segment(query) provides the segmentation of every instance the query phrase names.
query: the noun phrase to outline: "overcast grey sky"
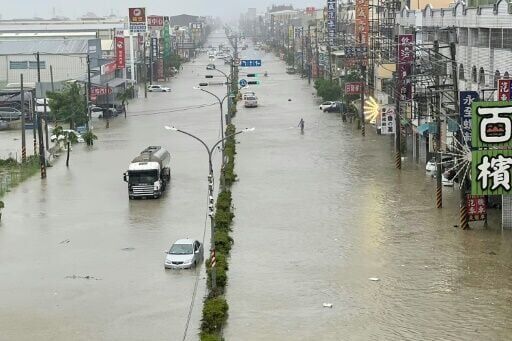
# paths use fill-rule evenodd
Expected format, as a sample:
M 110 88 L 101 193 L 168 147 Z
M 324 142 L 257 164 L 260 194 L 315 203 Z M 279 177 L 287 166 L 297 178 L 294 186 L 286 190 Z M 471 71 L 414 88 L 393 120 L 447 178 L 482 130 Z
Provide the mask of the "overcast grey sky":
M 273 4 L 291 4 L 298 8 L 303 8 L 308 6 L 321 7 L 325 4 L 327 0 L 208 0 L 19 0 L 15 1 L 1 0 L 0 13 L 3 19 L 40 17 L 47 18 L 51 17 L 54 9 L 57 16 L 66 16 L 72 18 L 80 17 L 87 12 L 93 12 L 99 16 L 108 15 L 112 10 L 115 15 L 126 16 L 128 7 L 146 7 L 148 14 L 174 15 L 185 13 L 189 14 L 236 17 L 250 7 L 256 7 L 260 11 Z

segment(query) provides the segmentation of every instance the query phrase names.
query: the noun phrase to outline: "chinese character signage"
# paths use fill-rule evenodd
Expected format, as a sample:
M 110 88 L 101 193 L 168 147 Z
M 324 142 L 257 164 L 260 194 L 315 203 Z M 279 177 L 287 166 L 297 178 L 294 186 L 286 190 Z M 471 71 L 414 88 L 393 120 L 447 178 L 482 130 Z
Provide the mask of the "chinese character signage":
M 335 44 L 336 32 L 336 19 L 337 7 L 336 5 L 337 1 L 335 0 L 327 0 L 327 18 L 326 23 L 327 23 L 328 45 L 330 46 L 334 46 Z
M 146 32 L 146 23 L 145 8 L 129 8 L 129 12 L 130 32 L 133 33 Z
M 356 4 L 355 9 L 356 13 L 355 20 L 355 35 L 356 43 L 363 45 L 368 45 L 369 23 L 369 0 L 356 0 Z
M 484 196 L 467 195 L 466 206 L 470 222 L 471 221 L 486 220 L 487 210 L 486 200 Z
M 478 148 L 512 148 L 512 103 L 508 102 L 472 102 L 472 146 Z
M 498 101 L 509 101 L 511 98 L 511 80 L 504 79 L 500 79 L 499 81 L 498 79 Z
M 362 83 L 360 82 L 353 82 L 349 83 L 346 83 L 345 86 L 345 94 L 348 95 L 356 95 L 361 94 L 362 87 Z
M 123 37 L 115 37 L 115 43 L 116 63 L 116 68 L 121 69 L 125 68 L 125 55 L 126 57 L 125 50 L 125 38 Z
M 150 30 L 160 29 L 163 27 L 164 23 L 164 17 L 162 16 L 156 16 L 152 15 L 147 17 L 147 24 Z
M 510 194 L 511 190 L 511 178 L 512 156 L 512 150 L 478 150 L 472 152 L 472 173 L 471 180 L 472 184 L 471 189 L 471 194 L 476 195 L 495 195 Z
M 512 144 L 512 103 L 508 102 L 472 102 L 472 145 L 474 149 L 481 148 L 481 150 L 472 150 L 472 189 L 471 193 L 475 195 L 495 195 L 510 194 L 511 190 Z
M 165 21 L 165 24 L 163 30 L 163 43 L 164 47 L 163 56 L 166 61 L 169 60 L 171 52 L 171 43 L 170 38 L 169 25 L 168 21 Z
M 411 65 L 414 60 L 414 43 L 412 34 L 404 34 L 398 36 L 398 47 L 397 51 L 398 55 L 397 57 L 398 65 L 398 94 L 400 101 L 407 101 L 412 99 L 412 83 L 410 77 L 412 68 Z
M 395 126 L 396 128 L 395 119 L 395 109 L 394 107 L 390 105 L 386 105 L 381 108 L 380 120 L 381 134 L 386 135 L 390 135 L 395 133 Z
M 314 14 L 316 10 L 315 7 L 306 7 L 306 9 L 305 10 L 307 15 L 312 15 Z
M 153 59 L 157 59 L 159 55 L 159 49 L 158 42 L 158 38 L 151 38 L 151 51 Z
M 100 69 L 101 75 L 114 73 L 117 67 L 116 65 L 116 61 L 114 60 L 115 61 L 105 64 L 101 65 Z
M 463 138 L 466 144 L 471 147 L 471 128 L 472 108 L 472 104 L 474 101 L 478 101 L 479 97 L 478 93 L 475 91 L 460 91 L 459 96 L 460 121 L 462 125 L 461 127 L 463 135 Z

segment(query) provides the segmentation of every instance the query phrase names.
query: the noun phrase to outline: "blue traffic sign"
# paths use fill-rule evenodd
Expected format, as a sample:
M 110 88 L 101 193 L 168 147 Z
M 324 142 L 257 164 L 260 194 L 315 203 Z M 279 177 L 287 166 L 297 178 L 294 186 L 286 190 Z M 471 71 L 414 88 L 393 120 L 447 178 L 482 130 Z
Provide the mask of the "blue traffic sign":
M 239 81 L 239 85 L 242 87 L 246 87 L 248 84 L 248 82 L 244 79 L 240 79 Z
M 261 59 L 257 59 L 259 60 L 241 60 L 240 63 L 240 67 L 261 67 L 262 65 Z

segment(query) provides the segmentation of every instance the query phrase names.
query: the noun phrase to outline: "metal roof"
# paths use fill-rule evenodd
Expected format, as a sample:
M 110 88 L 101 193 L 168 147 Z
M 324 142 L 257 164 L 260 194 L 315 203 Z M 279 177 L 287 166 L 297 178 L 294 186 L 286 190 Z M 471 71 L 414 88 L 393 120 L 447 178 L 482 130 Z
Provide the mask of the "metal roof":
M 64 55 L 73 54 L 87 54 L 88 50 L 88 39 L 73 39 L 51 40 L 44 39 L 46 40 L 34 40 L 12 41 L 0 41 L 0 55 L 25 55 L 37 53 L 44 54 Z

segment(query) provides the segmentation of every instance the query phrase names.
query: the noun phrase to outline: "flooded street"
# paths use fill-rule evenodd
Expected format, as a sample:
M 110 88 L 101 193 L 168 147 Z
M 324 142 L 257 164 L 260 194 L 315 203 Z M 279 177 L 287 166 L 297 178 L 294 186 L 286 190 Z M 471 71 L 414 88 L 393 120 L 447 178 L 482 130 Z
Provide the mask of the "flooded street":
M 236 119 L 238 127 L 257 126 L 257 133 L 241 142 L 238 148 L 237 173 L 241 181 L 233 188 L 236 219 L 233 235 L 235 242 L 231 257 L 227 298 L 230 305 L 230 318 L 225 335 L 227 340 L 343 340 L 510 340 L 512 336 L 512 237 L 510 231 L 500 232 L 498 220 L 492 223 L 494 229 L 463 231 L 453 226 L 458 224 L 458 191 L 444 187 L 444 209 L 435 209 L 435 180 L 424 174 L 424 166 L 406 162 L 401 173 L 395 170 L 393 160 L 393 143 L 390 137 L 376 135 L 374 129 L 364 138 L 350 124 L 342 123 L 338 114 L 321 112 L 312 94 L 315 90 L 299 77 L 284 74 L 285 64 L 269 54 L 248 51 L 246 56 L 263 56 L 263 68 L 270 73 L 256 89 L 260 105 L 257 109 L 240 109 Z M 306 122 L 303 136 L 297 126 L 301 116 Z M 322 307 L 323 303 L 332 303 L 332 309 Z
M 250 48 L 242 53 L 243 58 L 263 58 L 263 66 L 249 71 L 270 73 L 251 89 L 258 95 L 259 108 L 245 108 L 241 102 L 234 122 L 238 128 L 255 127 L 255 132 L 238 136 L 236 168 L 239 180 L 232 188 L 236 216 L 232 235 L 234 242 L 229 266 L 227 296 L 230 317 L 223 336 L 228 340 L 512 340 L 512 233 L 500 230 L 496 219 L 489 228 L 463 231 L 453 226 L 458 224 L 458 191 L 444 188 L 444 209 L 435 209 L 435 181 L 424 173 L 424 166 L 406 160 L 401 173 L 393 167 L 393 141 L 370 130 L 364 139 L 349 123 L 342 123 L 338 114 L 320 112 L 312 85 L 297 76 L 285 74 L 285 64 L 274 56 Z M 206 219 L 208 159 L 203 146 L 189 137 L 163 128 L 170 124 L 205 139 L 211 146 L 220 138 L 219 109 L 214 97 L 192 89 L 211 72 L 204 70 L 209 59 L 204 54 L 169 82 L 172 93 L 139 93 L 139 98 L 129 103 L 127 120 L 120 116 L 106 130 L 104 120 L 93 121 L 99 139 L 90 150 L 84 144 L 74 145 L 68 169 L 63 155 L 48 172 L 48 178 L 42 181 L 36 174 L 3 198 L 6 205 L 0 226 L 0 340 L 181 340 L 194 291 L 196 271 L 164 271 L 164 251 L 177 239 L 187 237 L 205 241 L 205 259 L 209 248 L 209 223 Z M 148 145 L 161 145 L 170 152 L 172 181 L 165 195 L 159 200 L 128 200 L 127 186 L 122 177 L 132 159 Z M 197 340 L 206 280 L 202 265 L 187 340 Z M 226 87 L 212 85 L 209 90 L 223 97 Z M 209 41 L 215 46 L 228 40 L 216 34 Z M 214 170 L 219 170 L 220 153 L 216 152 Z M 304 135 L 297 126 L 302 117 L 305 122 Z M 324 308 L 323 303 L 331 303 L 333 308 Z M 10 132 L 6 140 L 14 141 Z

